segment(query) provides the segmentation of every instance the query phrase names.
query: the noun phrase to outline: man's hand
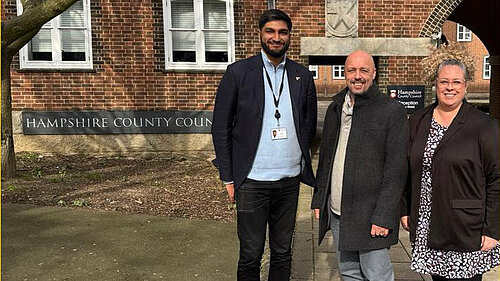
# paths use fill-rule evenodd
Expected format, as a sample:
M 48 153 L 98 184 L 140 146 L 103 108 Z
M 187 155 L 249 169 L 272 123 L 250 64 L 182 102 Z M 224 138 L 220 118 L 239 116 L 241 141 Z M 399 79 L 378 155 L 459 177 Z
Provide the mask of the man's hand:
M 409 232 L 410 231 L 409 222 L 409 216 L 403 216 L 402 218 L 401 216 L 400 222 L 401 220 L 401 224 L 404 229 Z
M 484 235 L 482 236 L 481 247 L 481 251 L 487 251 L 491 249 L 497 245 L 498 243 L 499 242 L 495 239 Z
M 321 218 L 320 217 L 320 209 L 314 209 L 315 217 L 317 219 Z
M 225 185 L 227 192 L 229 200 L 230 203 L 233 204 L 235 203 L 234 193 L 235 195 L 234 187 L 234 183 L 230 183 Z
M 374 224 L 372 224 L 371 231 L 371 236 L 374 237 L 387 237 L 388 233 L 389 235 L 389 230 L 386 228 L 378 226 Z

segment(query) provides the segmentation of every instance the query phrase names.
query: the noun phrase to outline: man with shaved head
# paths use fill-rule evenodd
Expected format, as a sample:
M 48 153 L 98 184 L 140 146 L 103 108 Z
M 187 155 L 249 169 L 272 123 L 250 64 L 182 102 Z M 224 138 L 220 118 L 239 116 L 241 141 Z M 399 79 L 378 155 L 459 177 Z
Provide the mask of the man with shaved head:
M 394 280 L 394 272 L 390 261 L 389 247 L 398 242 L 398 226 L 399 219 L 398 204 L 406 181 L 407 169 L 406 159 L 408 136 L 408 125 L 406 112 L 403 106 L 380 92 L 375 82 L 376 72 L 373 56 L 363 51 L 355 51 L 347 57 L 344 70 L 347 87 L 335 96 L 326 113 L 320 148 L 317 175 L 317 183 L 312 202 L 312 206 L 319 221 L 319 244 L 331 228 L 336 248 L 340 274 L 343 280 L 374 280 L 379 281 Z

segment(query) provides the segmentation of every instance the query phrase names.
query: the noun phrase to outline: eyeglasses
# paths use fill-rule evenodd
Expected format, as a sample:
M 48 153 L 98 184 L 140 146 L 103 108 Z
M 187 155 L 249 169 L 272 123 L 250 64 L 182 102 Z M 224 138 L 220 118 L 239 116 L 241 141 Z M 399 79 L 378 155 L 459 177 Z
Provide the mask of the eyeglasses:
M 443 79 L 437 81 L 437 84 L 439 88 L 446 88 L 451 84 L 454 89 L 458 89 L 462 88 L 465 84 L 465 80 L 456 80 L 450 81 Z

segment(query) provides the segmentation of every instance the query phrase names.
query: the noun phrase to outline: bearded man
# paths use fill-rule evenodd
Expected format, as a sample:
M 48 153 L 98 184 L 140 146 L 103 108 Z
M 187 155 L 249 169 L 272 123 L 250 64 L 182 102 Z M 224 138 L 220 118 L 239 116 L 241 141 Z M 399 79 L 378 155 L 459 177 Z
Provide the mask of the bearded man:
M 218 166 L 221 179 L 225 184 L 230 202 L 236 202 L 238 235 L 240 243 L 240 253 L 238 265 L 238 280 L 260 280 L 260 265 L 266 238 L 266 227 L 269 226 L 270 265 L 269 280 L 289 280 L 291 263 L 291 242 L 295 223 L 300 181 L 311 186 L 315 185 L 309 149 L 316 130 L 317 107 L 315 87 L 312 76 L 308 69 L 289 59 L 285 55 L 290 44 L 292 22 L 288 15 L 280 10 L 274 9 L 263 12 L 259 21 L 259 35 L 262 48 L 260 54 L 237 62 L 228 67 L 218 87 L 213 116 L 212 133 L 216 156 L 214 163 Z

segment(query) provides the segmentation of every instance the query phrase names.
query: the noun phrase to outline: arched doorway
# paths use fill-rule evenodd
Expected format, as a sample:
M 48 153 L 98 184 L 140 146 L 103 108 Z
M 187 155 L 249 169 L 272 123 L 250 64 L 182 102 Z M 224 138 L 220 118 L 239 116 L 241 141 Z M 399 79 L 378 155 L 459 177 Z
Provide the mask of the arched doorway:
M 490 115 L 494 118 L 500 120 L 500 29 L 500 19 L 499 15 L 500 9 L 500 2 L 496 0 L 441 0 L 435 7 L 425 23 L 420 33 L 419 37 L 431 37 L 432 33 L 440 29 L 440 28 L 447 19 L 464 25 L 478 36 L 487 48 L 490 55 L 489 62 L 491 66 L 490 93 Z

